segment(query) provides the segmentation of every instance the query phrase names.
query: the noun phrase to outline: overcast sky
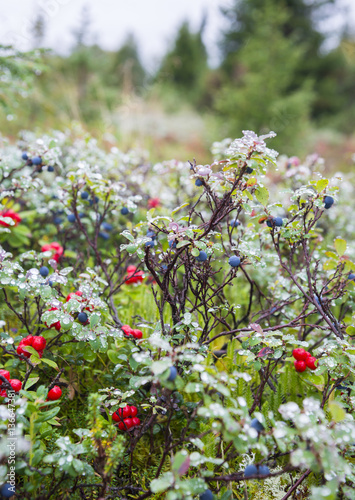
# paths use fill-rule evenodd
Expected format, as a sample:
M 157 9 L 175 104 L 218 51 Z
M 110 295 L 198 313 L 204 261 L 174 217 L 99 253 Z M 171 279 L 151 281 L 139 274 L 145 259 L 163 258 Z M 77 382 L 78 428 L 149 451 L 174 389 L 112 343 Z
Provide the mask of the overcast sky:
M 144 63 L 152 67 L 167 50 L 167 45 L 175 38 L 177 28 L 186 18 L 194 29 L 198 29 L 204 12 L 209 16 L 204 38 L 210 54 L 212 65 L 218 62 L 218 35 L 223 27 L 223 17 L 220 13 L 220 7 L 232 4 L 234 0 L 0 0 L 0 43 L 13 44 L 23 51 L 33 47 L 33 39 L 31 31 L 34 19 L 41 13 L 46 21 L 46 33 L 43 45 L 64 53 L 70 50 L 73 43 L 73 30 L 79 26 L 84 4 L 89 6 L 92 23 L 91 29 L 98 43 L 103 47 L 109 49 L 117 49 L 122 43 L 129 32 L 133 33 L 139 42 L 140 50 Z M 355 0 L 339 0 L 343 6 L 348 6 L 347 18 L 354 27 L 355 23 Z M 331 21 L 331 28 L 339 26 L 345 17 L 344 10 L 337 9 Z

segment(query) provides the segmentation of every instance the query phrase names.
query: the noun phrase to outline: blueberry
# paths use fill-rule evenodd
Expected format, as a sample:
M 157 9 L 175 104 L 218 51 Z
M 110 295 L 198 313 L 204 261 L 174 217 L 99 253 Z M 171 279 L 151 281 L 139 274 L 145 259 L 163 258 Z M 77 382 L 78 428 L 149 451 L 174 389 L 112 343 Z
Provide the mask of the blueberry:
M 79 218 L 81 219 L 85 217 L 86 217 L 86 213 L 82 212 L 79 213 Z
M 170 240 L 169 243 L 169 247 L 172 248 L 176 248 L 177 243 L 176 242 L 175 240 Z
M 108 233 L 101 231 L 103 232 L 99 232 L 98 236 L 105 240 L 108 240 L 110 236 Z
M 273 219 L 268 219 L 267 222 L 267 226 L 271 228 L 273 227 L 273 220 L 275 219 L 271 218 Z
M 49 271 L 48 267 L 44 266 L 42 266 L 39 271 L 41 276 L 43 277 L 47 277 L 49 273 Z
M 324 205 L 326 210 L 327 209 L 331 208 L 331 206 L 332 206 L 334 202 L 334 198 L 330 196 L 325 196 L 323 200 L 325 205 Z
M 106 230 L 107 231 L 111 231 L 113 228 L 112 224 L 105 222 L 103 223 L 102 224 L 102 228 Z
M 48 166 L 47 168 L 48 172 L 54 172 L 54 167 L 52 166 Z
M 355 278 L 355 274 L 351 273 L 348 275 L 348 280 L 354 280 Z
M 230 222 L 230 226 L 233 227 L 237 227 L 241 224 L 239 220 L 237 219 L 232 219 Z
M 67 220 L 72 223 L 75 222 L 76 219 L 74 214 L 70 214 L 67 216 Z
M 154 247 L 154 240 L 153 240 L 146 242 L 145 245 L 147 247 Z
M 82 323 L 86 323 L 88 319 L 88 317 L 86 313 L 82 312 L 78 314 L 78 321 Z
M 203 185 L 203 181 L 200 179 L 196 179 L 195 184 L 198 188 L 199 187 Z
M 4 498 L 11 498 L 15 493 L 15 486 L 11 486 L 9 483 L 5 483 L 1 488 L 0 493 Z
M 32 164 L 35 165 L 40 165 L 42 164 L 42 160 L 41 157 L 37 156 L 36 156 L 32 158 Z
M 254 418 L 251 422 L 250 426 L 258 432 L 258 433 L 263 431 L 264 429 L 264 427 L 258 419 Z
M 63 221 L 63 219 L 59 217 L 56 217 L 53 219 L 53 223 L 56 225 L 60 225 Z
M 50 280 L 49 279 L 48 284 L 51 288 L 52 287 L 55 285 L 55 282 L 54 282 Z
M 276 217 L 275 216 L 274 221 L 275 226 L 280 227 L 283 225 L 283 221 L 281 217 Z
M 170 373 L 168 378 L 167 380 L 172 382 L 173 381 L 176 379 L 177 375 L 177 371 L 176 367 L 173 366 L 169 368 Z
M 89 193 L 85 191 L 81 192 L 81 197 L 84 201 L 85 200 L 89 198 Z
M 147 230 L 146 236 L 152 238 L 153 240 L 156 236 L 155 233 L 151 230 Z
M 244 475 L 246 477 L 250 477 L 258 474 L 258 470 L 256 466 L 252 464 L 250 464 L 245 468 Z
M 201 250 L 199 254 L 196 258 L 199 262 L 203 262 L 207 260 L 208 256 L 207 256 L 206 252 L 202 251 Z
M 127 207 L 123 207 L 121 210 L 121 214 L 124 215 L 126 215 L 130 212 L 129 211 Z
M 253 170 L 251 167 L 247 167 L 246 169 L 246 173 L 249 174 L 250 174 L 254 171 Z
M 94 200 L 90 199 L 89 202 L 90 206 L 91 206 L 95 203 L 96 205 L 99 201 L 99 199 L 96 195 L 94 198 Z
M 258 468 L 258 474 L 261 475 L 269 475 L 270 473 L 270 472 L 269 468 L 265 465 L 260 465 Z
M 233 257 L 230 257 L 228 262 L 231 267 L 237 267 L 239 266 L 241 262 L 240 258 L 236 256 L 231 256 Z
M 207 489 L 206 491 L 199 495 L 199 499 L 202 500 L 213 500 L 213 495 L 211 491 L 212 490 Z
M 23 160 L 27 161 L 28 159 L 28 154 L 25 152 L 23 152 L 21 157 L 22 157 Z

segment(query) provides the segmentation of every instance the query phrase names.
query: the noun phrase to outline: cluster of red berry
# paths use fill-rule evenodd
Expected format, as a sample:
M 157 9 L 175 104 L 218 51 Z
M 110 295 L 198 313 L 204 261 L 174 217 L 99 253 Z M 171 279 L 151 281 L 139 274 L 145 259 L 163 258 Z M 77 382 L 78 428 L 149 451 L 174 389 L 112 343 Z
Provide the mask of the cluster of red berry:
M 22 383 L 20 380 L 16 379 L 10 379 L 10 372 L 6 370 L 2 369 L 0 369 L 0 375 L 9 381 L 10 384 L 13 390 L 13 391 L 18 392 L 20 391 L 22 387 Z M 0 378 L 0 397 L 6 397 L 7 393 L 5 389 L 1 389 L 2 384 L 3 386 L 3 382 Z
M 143 271 L 136 271 L 136 267 L 132 265 L 131 265 L 127 267 L 127 274 L 125 279 L 125 283 L 128 284 L 132 284 L 142 282 L 144 278 L 144 274 Z
M 133 329 L 128 325 L 123 325 L 121 328 L 126 336 L 132 336 L 137 339 L 141 339 L 143 335 L 142 331 L 138 329 Z
M 21 354 L 30 359 L 31 353 L 27 351 L 26 346 L 30 346 L 34 348 L 38 353 L 38 355 L 41 359 L 43 352 L 46 346 L 46 341 L 44 337 L 42 336 L 38 336 L 28 335 L 28 336 L 21 340 L 18 347 L 17 348 L 17 353 L 21 355 Z
M 75 292 L 70 292 L 66 298 L 66 302 L 68 302 L 71 298 L 75 297 L 77 299 L 83 304 L 85 305 L 88 301 L 89 300 L 82 297 L 83 293 L 81 291 L 77 291 Z M 58 331 L 62 330 L 61 329 L 61 325 L 60 321 L 58 321 L 54 323 L 50 325 L 49 326 L 46 322 L 45 325 L 49 328 L 54 328 Z M 93 312 L 95 306 L 89 305 L 84 308 L 84 309 L 90 312 Z M 59 310 L 57 307 L 53 307 L 48 310 L 48 311 L 52 311 Z M 86 325 L 90 322 L 88 318 L 87 319 L 83 324 Z
M 138 412 L 137 407 L 128 405 L 123 408 L 119 408 L 116 412 L 113 413 L 112 418 L 114 422 L 119 422 L 118 426 L 120 430 L 125 431 L 123 430 L 128 430 L 133 427 L 140 425 L 140 419 L 136 416 Z
M 54 253 L 51 258 L 58 262 L 63 253 L 63 248 L 60 244 L 56 242 L 51 242 L 53 243 L 46 244 L 41 247 L 41 252 L 50 251 L 54 251 Z
M 312 370 L 314 370 L 318 367 L 316 365 L 317 359 L 311 355 L 308 351 L 306 351 L 302 348 L 297 348 L 293 350 L 292 354 L 295 359 L 294 364 L 295 368 L 297 372 L 304 372 L 307 368 L 307 367 Z

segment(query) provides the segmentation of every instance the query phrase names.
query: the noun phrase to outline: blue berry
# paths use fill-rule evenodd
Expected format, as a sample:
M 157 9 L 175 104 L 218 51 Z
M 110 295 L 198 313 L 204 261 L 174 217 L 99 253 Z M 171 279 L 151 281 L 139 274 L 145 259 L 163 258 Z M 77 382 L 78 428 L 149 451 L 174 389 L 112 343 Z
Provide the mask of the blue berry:
M 230 226 L 233 227 L 237 227 L 241 224 L 239 220 L 237 219 L 232 219 L 230 222 Z
M 106 230 L 107 231 L 111 231 L 113 228 L 112 224 L 105 222 L 103 223 L 102 224 L 102 228 Z
M 152 238 L 153 240 L 156 236 L 155 233 L 151 230 L 147 230 L 146 236 Z
M 268 467 L 264 465 L 260 465 L 258 469 L 258 474 L 261 475 L 269 475 L 270 473 L 270 471 Z
M 202 500 L 213 500 L 213 495 L 211 491 L 212 490 L 207 489 L 206 491 L 199 495 L 199 499 Z
M 258 419 L 254 418 L 251 422 L 251 427 L 255 429 L 258 433 L 263 431 L 264 429 L 264 427 Z
M 89 201 L 89 205 L 91 206 L 95 203 L 96 205 L 99 201 L 99 199 L 96 195 L 94 198 L 94 200 L 90 199 Z
M 256 466 L 252 464 L 250 464 L 245 468 L 244 475 L 246 477 L 250 477 L 258 474 L 258 470 Z
M 103 231 L 101 232 L 99 232 L 98 236 L 105 240 L 108 240 L 110 236 L 109 234 Z
M 86 323 L 88 319 L 88 317 L 86 313 L 82 312 L 78 314 L 78 321 L 82 323 Z
M 247 167 L 246 169 L 246 173 L 249 174 L 250 174 L 254 171 L 253 170 L 251 167 Z
M 348 280 L 354 280 L 355 278 L 355 274 L 351 273 L 348 275 Z
M 280 227 L 283 225 L 283 221 L 281 217 L 275 217 L 274 220 L 275 226 Z
M 55 282 L 54 282 L 50 280 L 49 279 L 48 284 L 51 288 L 52 287 L 55 285 Z
M 203 181 L 200 179 L 196 179 L 195 184 L 197 187 L 201 187 L 203 185 Z
M 47 277 L 49 273 L 49 271 L 48 267 L 44 266 L 42 266 L 39 271 L 41 276 L 43 277 Z
M 121 210 L 121 214 L 124 215 L 126 215 L 130 212 L 129 211 L 127 207 L 123 207 Z
M 56 217 L 53 219 L 53 223 L 56 225 L 60 225 L 63 221 L 63 219 L 59 217 Z
M 81 219 L 87 216 L 86 215 L 86 214 L 82 212 L 79 213 L 79 218 Z
M 22 155 L 22 159 L 26 161 L 28 160 L 28 154 L 25 152 L 23 152 Z
M 332 206 L 334 202 L 334 198 L 330 196 L 325 196 L 323 200 L 325 205 L 324 204 L 325 209 L 328 209 L 332 207 L 330 206 Z
M 172 382 L 173 381 L 176 379 L 177 375 L 177 371 L 176 367 L 173 366 L 169 368 L 170 373 L 168 378 L 167 380 Z
M 172 248 L 176 248 L 177 243 L 176 242 L 175 240 L 170 240 L 169 243 L 169 247 Z
M 154 247 L 155 243 L 154 244 L 154 240 L 152 240 L 145 243 L 146 248 L 147 247 Z
M 201 250 L 199 254 L 196 258 L 199 262 L 203 262 L 207 260 L 208 256 L 207 256 L 206 252 L 202 251 Z
M 84 201 L 85 200 L 89 198 L 89 193 L 85 191 L 81 192 L 81 197 Z
M 5 483 L 1 488 L 0 493 L 4 498 L 11 498 L 15 493 L 15 486 L 11 486 L 9 483 Z
M 54 172 L 54 167 L 52 166 L 48 166 L 47 168 L 48 172 Z
M 42 160 L 41 157 L 37 156 L 36 156 L 32 158 L 32 164 L 35 165 L 40 165 L 42 164 Z
M 67 216 L 67 220 L 72 223 L 75 222 L 76 219 L 74 214 L 70 214 Z
M 241 262 L 240 258 L 236 256 L 231 256 L 233 257 L 230 257 L 228 262 L 231 267 L 237 267 L 239 266 Z

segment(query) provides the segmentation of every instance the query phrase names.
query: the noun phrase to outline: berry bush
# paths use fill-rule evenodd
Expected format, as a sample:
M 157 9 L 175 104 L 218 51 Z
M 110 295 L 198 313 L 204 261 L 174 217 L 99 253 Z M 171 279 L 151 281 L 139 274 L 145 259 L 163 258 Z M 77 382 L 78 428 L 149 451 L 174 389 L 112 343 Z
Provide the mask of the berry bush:
M 3 138 L 0 156 L 0 295 L 1 299 L 0 344 L 0 493 L 4 498 L 39 499 L 196 499 L 355 499 L 355 424 L 354 420 L 355 328 L 355 249 L 352 242 L 355 226 L 352 216 L 354 191 L 352 175 L 324 177 L 325 166 L 319 156 L 281 158 L 265 144 L 274 134 L 259 137 L 247 130 L 241 139 L 213 144 L 211 163 L 167 161 L 153 166 L 143 151 L 120 152 L 116 147 L 100 148 L 94 139 L 75 129 L 40 137 L 23 131 L 16 147 Z M 16 435 L 16 456 L 14 460 L 7 442 Z

